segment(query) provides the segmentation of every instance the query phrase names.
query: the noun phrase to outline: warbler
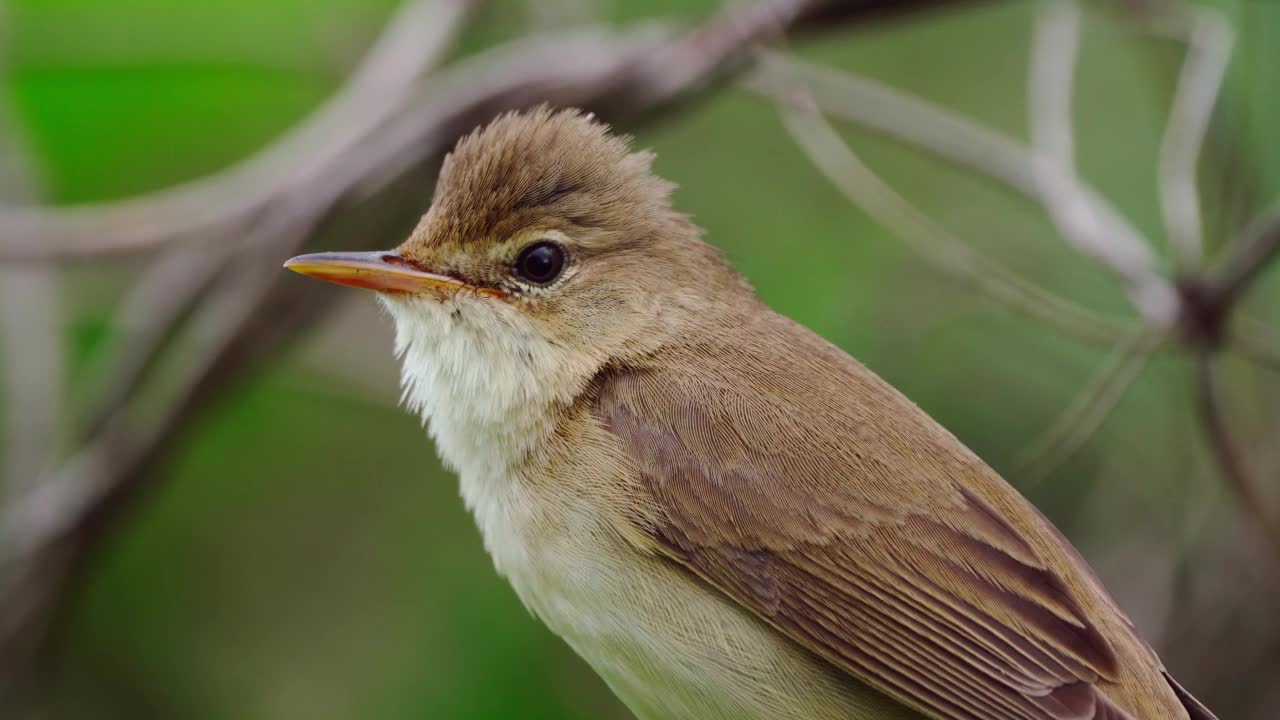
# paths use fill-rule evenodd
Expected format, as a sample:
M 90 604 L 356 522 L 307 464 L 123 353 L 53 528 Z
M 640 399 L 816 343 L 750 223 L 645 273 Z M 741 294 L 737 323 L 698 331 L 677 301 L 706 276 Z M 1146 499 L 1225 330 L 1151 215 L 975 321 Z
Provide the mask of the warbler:
M 394 319 L 406 406 L 422 416 L 443 460 L 455 471 L 497 569 L 531 610 L 590 664 L 641 720 L 1206 720 L 1213 715 L 1172 679 L 1075 549 L 1042 514 L 944 428 L 847 353 L 767 306 L 669 199 L 674 186 L 651 173 L 651 157 L 586 113 L 543 108 L 501 116 L 461 140 L 443 163 L 432 205 L 405 243 L 390 252 L 305 254 L 286 263 L 300 274 L 373 290 Z

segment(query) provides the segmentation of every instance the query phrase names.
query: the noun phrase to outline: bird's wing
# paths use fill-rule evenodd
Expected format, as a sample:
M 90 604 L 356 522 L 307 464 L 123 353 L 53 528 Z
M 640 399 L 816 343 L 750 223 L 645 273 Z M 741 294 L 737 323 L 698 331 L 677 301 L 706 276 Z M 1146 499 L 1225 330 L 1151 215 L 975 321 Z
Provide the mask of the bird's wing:
M 1159 663 L 1132 633 L 1114 631 L 1128 624 L 1069 545 L 1024 499 L 915 406 L 850 358 L 816 338 L 776 337 L 768 328 L 736 343 L 688 349 L 680 362 L 606 373 L 598 381 L 594 412 L 631 458 L 643 489 L 652 495 L 652 514 L 644 529 L 658 549 L 786 634 L 853 675 L 932 717 L 971 720 L 1131 720 L 1134 716 L 1111 700 L 1103 688 L 1119 674 L 1117 643 L 1137 643 L 1159 678 Z M 1178 707 L 1168 687 L 1151 708 Z

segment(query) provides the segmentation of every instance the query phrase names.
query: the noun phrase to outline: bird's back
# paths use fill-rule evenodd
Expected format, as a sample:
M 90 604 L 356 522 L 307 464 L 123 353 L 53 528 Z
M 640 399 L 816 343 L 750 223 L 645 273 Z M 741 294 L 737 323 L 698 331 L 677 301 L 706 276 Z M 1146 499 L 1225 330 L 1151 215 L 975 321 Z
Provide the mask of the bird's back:
M 836 667 L 935 718 L 1096 718 L 1212 718 L 1189 697 L 1181 699 L 1158 661 L 1070 543 L 1014 489 L 910 401 L 848 355 L 794 322 L 752 302 L 633 367 L 611 370 L 600 378 L 593 410 L 633 463 L 651 502 L 639 523 L 653 548 Z

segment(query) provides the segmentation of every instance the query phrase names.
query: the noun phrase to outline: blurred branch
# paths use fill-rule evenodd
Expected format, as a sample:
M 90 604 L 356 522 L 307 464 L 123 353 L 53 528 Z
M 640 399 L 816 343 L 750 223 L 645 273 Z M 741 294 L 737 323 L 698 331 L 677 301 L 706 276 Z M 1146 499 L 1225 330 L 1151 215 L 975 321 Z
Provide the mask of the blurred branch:
M 1016 464 L 1018 474 L 1027 483 L 1035 483 L 1045 479 L 1083 447 L 1096 432 L 1140 374 L 1163 339 L 1160 333 L 1143 327 L 1121 342 L 1091 380 L 1041 437 L 1030 444 Z
M 840 2 L 818 3 L 812 4 L 801 13 L 794 24 L 793 30 L 806 32 L 845 28 L 852 23 L 869 24 L 874 21 L 898 18 L 926 11 L 948 8 L 966 3 L 949 0 L 847 0 Z M 970 0 L 969 5 L 990 4 L 993 0 Z
M 1200 419 L 1211 448 L 1220 466 L 1225 484 L 1232 495 L 1238 511 L 1261 537 L 1276 560 L 1280 560 L 1280 520 L 1272 516 L 1267 499 L 1260 491 L 1249 460 L 1237 440 L 1228 418 L 1222 391 L 1217 358 L 1210 352 L 1201 352 L 1196 357 L 1196 398 Z
M 1072 192 L 1079 194 L 1079 180 L 1075 173 L 1074 134 L 1072 112 L 1072 98 L 1074 90 L 1074 76 L 1078 58 L 1081 28 L 1081 9 L 1075 0 L 1046 0 L 1039 14 L 1033 39 L 1028 91 L 1031 141 L 1036 165 L 1046 164 L 1051 170 L 1033 166 L 1037 174 L 1052 182 L 1055 174 L 1064 179 L 1059 183 L 1069 185 Z M 1083 200 L 1081 212 L 1092 215 L 1091 204 Z
M 933 222 L 894 191 L 857 157 L 839 135 L 823 118 L 812 100 L 796 91 L 791 97 L 779 97 L 778 102 L 784 125 L 815 166 L 853 203 L 893 231 L 921 257 L 943 270 L 973 283 L 996 299 L 1016 309 L 1074 335 L 1096 341 L 1122 331 L 1123 325 L 1042 289 L 974 252 L 961 241 Z
M 1032 155 L 1026 146 L 1004 135 L 927 101 L 867 78 L 778 53 L 767 53 L 769 62 L 745 79 L 744 86 L 753 91 L 774 98 L 784 96 L 793 88 L 792 83 L 802 82 L 821 111 L 844 119 L 904 143 L 922 148 L 959 167 L 993 179 L 1037 202 L 1039 192 L 1032 170 Z
M 476 0 L 409 0 L 396 12 L 342 89 L 304 121 L 263 150 L 221 172 L 187 183 L 124 201 L 71 207 L 30 207 L 0 212 L 0 260 L 64 257 L 93 258 L 107 253 L 138 252 L 166 243 L 213 237 L 232 237 L 286 193 L 319 180 L 390 117 L 403 110 L 424 71 L 444 57 L 457 28 Z
M 404 110 L 420 78 L 446 53 L 472 2 L 457 0 L 416 0 L 405 5 L 390 21 L 344 86 L 299 126 L 246 162 L 245 167 L 258 167 L 259 179 L 244 179 L 235 168 L 207 178 L 188 191 L 216 196 L 243 195 L 225 207 L 225 216 L 208 227 L 194 226 L 167 236 L 155 234 L 150 238 L 159 244 L 185 240 L 154 261 L 115 315 L 120 339 L 103 353 L 111 365 L 103 371 L 95 403 L 81 429 L 82 437 L 97 432 L 115 407 L 125 402 L 145 379 L 172 338 L 240 248 L 253 248 L 262 235 L 250 224 L 269 207 L 284 202 L 289 194 L 306 194 L 306 185 L 346 164 L 345 155 L 356 150 L 374 129 Z M 180 211 L 177 190 L 125 202 L 142 204 L 136 213 Z M 93 241 L 77 236 L 74 245 L 77 251 L 92 251 L 95 242 L 113 242 L 105 236 Z M 274 186 L 237 185 L 242 182 L 265 182 L 276 177 Z M 176 218 L 158 224 L 171 229 L 182 220 Z M 104 214 L 116 213 L 119 206 L 107 205 Z M 49 222 L 59 214 L 66 210 L 52 209 Z
M 4 403 L 0 422 L 5 432 L 0 442 L 0 502 L 30 487 L 41 470 L 53 457 L 64 395 L 61 301 L 59 290 L 60 274 L 56 268 L 43 264 L 29 268 L 0 268 L 0 348 L 6 351 L 0 399 Z M 35 165 L 5 95 L 0 92 L 0 213 L 8 206 L 35 202 L 41 193 Z M 9 8 L 0 1 L 0 48 L 10 39 Z M 5 56 L 0 51 L 0 80 L 6 75 Z
M 1259 320 L 1243 317 L 1237 320 L 1242 327 L 1231 334 L 1231 346 L 1257 365 L 1276 372 L 1280 372 L 1280 343 L 1271 337 L 1272 328 Z
M 1200 155 L 1232 54 L 1234 35 L 1228 23 L 1218 11 L 1207 8 L 1190 9 L 1187 32 L 1188 50 L 1178 79 L 1167 128 L 1161 144 L 1159 167 L 1161 203 L 1168 240 L 1183 268 L 1195 268 L 1200 264 L 1203 252 L 1203 230 L 1197 174 Z
M 94 395 L 84 421 L 75 431 L 80 442 L 98 433 L 114 411 L 129 400 L 144 382 L 184 323 L 194 312 L 232 256 L 231 246 L 211 248 L 185 243 L 168 248 L 148 266 L 116 310 L 111 322 L 117 338 L 98 355 Z
M 1228 246 L 1226 258 L 1213 284 L 1218 295 L 1219 303 L 1234 304 L 1247 290 L 1280 256 L 1280 204 L 1275 204 L 1254 221 L 1243 233 Z
M 1046 186 L 1079 186 L 1055 164 L 1038 163 L 1035 154 L 1022 143 L 936 105 L 865 78 L 771 52 L 760 72 L 752 74 L 744 84 L 753 91 L 772 97 L 786 96 L 796 82 L 803 82 L 820 110 L 932 153 L 960 167 L 997 181 L 1003 186 L 1017 191 L 1043 208 L 1054 199 L 1045 197 Z M 1142 238 L 1136 229 L 1100 195 L 1087 187 L 1081 189 L 1095 219 L 1115 237 Z M 1112 247 L 1102 252 L 1112 254 L 1126 273 L 1143 278 L 1150 258 L 1142 241 L 1127 246 L 1139 248 L 1134 255 L 1118 255 Z M 1162 308 L 1174 302 L 1165 296 L 1173 291 L 1158 279 L 1145 281 L 1152 287 L 1144 292 L 1155 299 L 1143 303 L 1151 308 Z M 1119 336 L 1111 333 L 1105 343 L 1114 343 Z M 1151 311 L 1157 315 L 1167 311 Z M 1170 318 L 1161 318 L 1166 325 Z
M 1155 259 L 1145 239 L 1128 223 L 1106 222 L 1097 209 L 1099 202 L 1087 192 L 1075 169 L 1072 108 L 1075 68 L 1078 62 L 1081 10 L 1075 0 L 1047 0 L 1039 16 L 1033 41 L 1029 75 L 1028 102 L 1033 153 L 1032 170 L 1040 199 L 1062 235 L 1078 252 L 1099 262 L 1125 281 L 1134 304 L 1151 323 L 1159 327 L 1169 327 L 1176 316 L 1177 298 L 1171 286 L 1157 272 Z

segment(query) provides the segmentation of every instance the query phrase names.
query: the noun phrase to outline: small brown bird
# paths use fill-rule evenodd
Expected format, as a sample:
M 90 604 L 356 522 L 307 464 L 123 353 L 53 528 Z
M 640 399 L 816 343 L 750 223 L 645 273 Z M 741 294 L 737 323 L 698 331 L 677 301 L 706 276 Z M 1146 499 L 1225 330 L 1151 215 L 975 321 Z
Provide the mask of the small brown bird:
M 1214 717 L 1173 680 L 1073 547 L 1039 512 L 945 429 L 846 353 L 766 306 L 668 198 L 673 186 L 650 173 L 651 154 L 635 152 L 587 114 L 543 109 L 503 116 L 462 140 L 444 163 L 433 204 L 411 237 L 394 252 L 305 255 L 286 266 L 309 276 L 374 290 L 395 320 L 405 403 L 424 418 L 444 460 L 456 470 L 493 559 L 528 607 L 571 645 L 642 720 L 1164 720 Z

